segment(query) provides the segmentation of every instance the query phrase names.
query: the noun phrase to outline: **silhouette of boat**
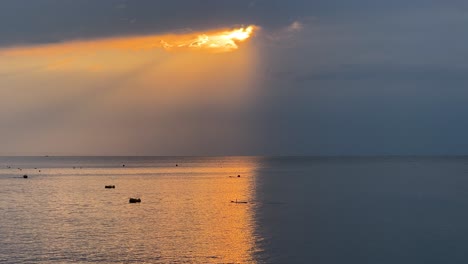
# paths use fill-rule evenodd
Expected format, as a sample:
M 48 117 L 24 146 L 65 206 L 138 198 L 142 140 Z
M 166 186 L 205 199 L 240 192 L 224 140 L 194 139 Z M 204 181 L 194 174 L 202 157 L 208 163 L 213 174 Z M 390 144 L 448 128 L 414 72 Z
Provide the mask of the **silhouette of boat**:
M 140 203 L 141 201 L 141 199 L 139 198 L 129 198 L 129 203 Z
M 235 203 L 246 204 L 249 202 L 245 201 L 237 201 L 237 198 L 235 201 L 231 200 L 231 203 Z

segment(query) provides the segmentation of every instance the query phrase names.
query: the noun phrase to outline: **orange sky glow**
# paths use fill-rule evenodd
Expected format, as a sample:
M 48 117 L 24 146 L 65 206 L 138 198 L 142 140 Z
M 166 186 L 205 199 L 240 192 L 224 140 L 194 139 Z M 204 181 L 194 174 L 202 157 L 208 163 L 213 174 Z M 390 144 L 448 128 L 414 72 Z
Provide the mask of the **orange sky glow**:
M 220 29 L 201 32 L 144 36 L 132 36 L 86 40 L 79 40 L 49 44 L 0 48 L 0 85 L 3 99 L 0 105 L 0 116 L 4 121 L 5 126 L 18 136 L 19 129 L 25 132 L 20 145 L 13 146 L 27 154 L 34 147 L 54 152 L 71 154 L 70 149 L 78 152 L 85 149 L 104 149 L 109 151 L 139 147 L 135 144 L 127 146 L 125 142 L 134 142 L 128 140 L 135 132 L 146 131 L 148 138 L 142 141 L 154 143 L 155 149 L 194 148 L 205 139 L 196 138 L 197 134 L 211 139 L 224 134 L 224 142 L 230 142 L 227 138 L 242 138 L 248 136 L 248 130 L 237 129 L 235 133 L 229 129 L 224 133 L 218 133 L 222 127 L 218 124 L 215 129 L 201 122 L 193 122 L 192 113 L 211 113 L 204 108 L 219 108 L 226 112 L 249 107 L 254 99 L 259 64 L 256 46 L 250 41 L 258 28 L 253 25 L 244 28 Z M 20 129 L 18 124 L 27 124 L 35 113 L 46 113 L 48 122 L 35 129 L 32 136 Z M 185 141 L 176 142 L 163 139 L 172 137 L 176 134 Z M 44 142 L 60 142 L 54 150 Z M 86 146 L 81 142 L 90 142 Z M 21 107 L 16 103 L 21 101 Z M 119 129 L 114 128 L 119 123 Z
M 106 71 L 118 68 L 130 68 L 139 64 L 148 57 L 148 52 L 153 52 L 153 57 L 163 51 L 173 53 L 178 51 L 183 52 L 226 53 L 238 50 L 242 44 L 251 38 L 259 28 L 253 25 L 245 27 L 211 30 L 204 32 L 193 32 L 181 34 L 173 34 L 119 37 L 85 40 L 77 40 L 58 43 L 0 48 L 0 58 L 5 58 L 0 61 L 0 74 L 37 67 L 41 67 L 41 70 L 53 71 L 68 70 L 81 70 L 97 72 L 102 71 L 105 67 Z
M 0 49 L 0 55 L 14 56 L 21 55 L 54 55 L 68 53 L 71 51 L 93 51 L 105 49 L 110 50 L 149 50 L 157 48 L 162 48 L 168 50 L 198 50 L 216 52 L 230 52 L 239 49 L 239 45 L 252 37 L 259 27 L 250 24 L 250 26 L 231 29 L 222 29 L 212 30 L 205 32 L 193 32 L 182 34 L 169 34 L 159 35 L 137 36 L 119 37 L 88 40 L 78 40 L 59 43 L 28 46 L 11 47 Z

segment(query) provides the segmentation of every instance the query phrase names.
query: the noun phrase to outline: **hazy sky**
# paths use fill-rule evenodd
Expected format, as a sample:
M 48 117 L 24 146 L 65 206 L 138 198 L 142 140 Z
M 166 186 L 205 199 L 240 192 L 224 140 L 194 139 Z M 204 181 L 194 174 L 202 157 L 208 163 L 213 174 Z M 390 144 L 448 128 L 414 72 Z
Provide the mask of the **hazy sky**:
M 5 0 L 0 2 L 0 155 L 297 155 L 468 154 L 468 63 L 468 1 L 405 0 L 344 0 L 340 1 L 320 0 L 252 0 L 248 1 L 198 0 L 147 1 L 101 0 Z M 161 41 L 178 41 L 184 37 L 248 26 L 257 25 L 256 33 L 232 52 L 214 52 L 164 49 Z

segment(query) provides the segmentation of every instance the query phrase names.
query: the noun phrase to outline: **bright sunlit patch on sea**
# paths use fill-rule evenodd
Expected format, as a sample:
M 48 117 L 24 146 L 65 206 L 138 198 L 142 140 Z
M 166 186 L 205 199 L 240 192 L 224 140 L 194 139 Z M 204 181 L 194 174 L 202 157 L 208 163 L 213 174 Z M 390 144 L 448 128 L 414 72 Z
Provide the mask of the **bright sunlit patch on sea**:
M 20 157 L 14 158 L 0 157 L 0 164 L 10 164 L 14 167 L 23 167 L 21 172 L 31 175 L 27 180 L 13 176 L 19 172 L 16 168 L 0 167 L 0 192 L 10 198 L 0 200 L 0 211 L 4 217 L 0 226 L 0 263 L 49 263 L 53 262 L 68 263 L 220 263 L 254 263 L 256 244 L 254 213 L 256 171 L 259 160 L 253 157 L 192 158 L 138 157 Z M 128 204 L 129 195 L 141 198 L 141 204 Z M 237 204 L 229 202 L 236 199 L 250 202 L 247 204 Z M 116 185 L 114 189 L 108 190 L 103 187 L 109 184 Z M 123 161 L 128 167 L 120 166 Z M 231 176 L 240 174 L 240 178 Z

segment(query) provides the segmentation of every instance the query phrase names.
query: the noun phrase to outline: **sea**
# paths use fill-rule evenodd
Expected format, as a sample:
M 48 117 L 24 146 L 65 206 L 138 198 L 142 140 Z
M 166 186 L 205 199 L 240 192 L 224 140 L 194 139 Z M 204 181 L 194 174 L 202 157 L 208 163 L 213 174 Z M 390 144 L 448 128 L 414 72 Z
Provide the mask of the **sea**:
M 468 263 L 468 157 L 416 157 L 412 156 L 364 157 L 59 157 L 0 157 L 0 263 L 312 263 L 325 264 Z M 129 198 L 139 198 L 141 203 L 129 203 Z M 116 188 L 104 188 L 112 184 Z

